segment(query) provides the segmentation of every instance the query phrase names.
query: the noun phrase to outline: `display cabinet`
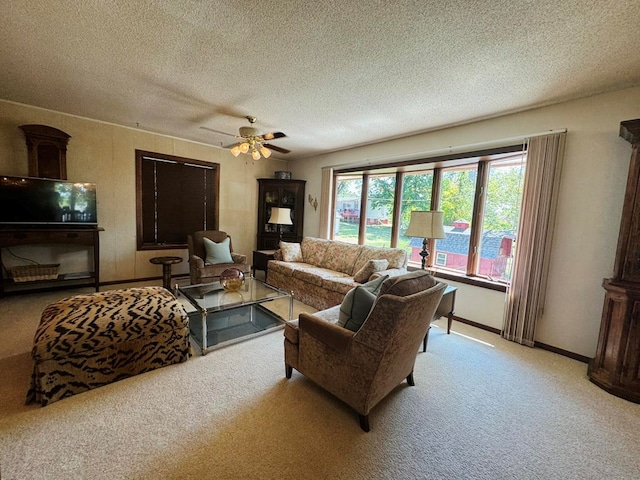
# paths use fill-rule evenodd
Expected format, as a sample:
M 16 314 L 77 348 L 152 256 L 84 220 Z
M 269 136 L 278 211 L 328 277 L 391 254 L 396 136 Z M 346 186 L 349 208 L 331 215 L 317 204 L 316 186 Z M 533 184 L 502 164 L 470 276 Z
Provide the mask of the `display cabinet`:
M 305 180 L 258 179 L 259 190 L 258 197 L 258 209 L 257 250 L 269 250 L 278 248 L 280 239 L 289 242 L 301 242 L 303 233 L 303 225 L 305 194 Z M 292 225 L 278 225 L 269 223 L 271 212 L 274 207 L 290 209 Z
M 623 398 L 640 403 L 640 154 L 640 119 L 621 122 L 620 136 L 632 144 L 632 151 L 617 248 L 613 278 L 604 280 L 605 297 L 598 342 L 595 358 L 589 363 L 588 374 L 591 381 L 611 393 Z

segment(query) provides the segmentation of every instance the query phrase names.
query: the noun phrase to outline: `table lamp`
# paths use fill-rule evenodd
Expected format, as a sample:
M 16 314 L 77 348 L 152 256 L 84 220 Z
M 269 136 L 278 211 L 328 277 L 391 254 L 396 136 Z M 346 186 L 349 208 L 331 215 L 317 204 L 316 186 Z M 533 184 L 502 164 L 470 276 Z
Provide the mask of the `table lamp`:
M 411 211 L 410 223 L 405 233 L 406 236 L 419 238 L 423 238 L 423 248 L 419 255 L 422 257 L 421 269 L 425 269 L 426 260 L 429 255 L 427 244 L 429 238 L 438 239 L 446 238 L 443 226 L 443 222 L 444 212 L 440 211 Z
M 292 225 L 291 214 L 291 210 L 288 208 L 283 208 L 273 207 L 271 210 L 271 215 L 268 221 L 268 223 L 277 225 L 279 236 L 279 241 L 283 240 L 282 239 L 282 225 Z

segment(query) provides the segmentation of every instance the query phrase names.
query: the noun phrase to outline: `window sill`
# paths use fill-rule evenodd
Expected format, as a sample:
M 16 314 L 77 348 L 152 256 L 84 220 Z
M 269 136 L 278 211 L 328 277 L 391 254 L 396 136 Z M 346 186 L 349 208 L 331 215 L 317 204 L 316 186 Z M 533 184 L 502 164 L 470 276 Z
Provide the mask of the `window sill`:
M 465 274 L 439 270 L 431 268 L 432 273 L 435 277 L 479 287 L 502 292 L 506 292 L 507 287 L 505 284 L 491 281 L 480 277 L 472 277 Z M 408 271 L 419 270 L 419 268 L 409 266 Z

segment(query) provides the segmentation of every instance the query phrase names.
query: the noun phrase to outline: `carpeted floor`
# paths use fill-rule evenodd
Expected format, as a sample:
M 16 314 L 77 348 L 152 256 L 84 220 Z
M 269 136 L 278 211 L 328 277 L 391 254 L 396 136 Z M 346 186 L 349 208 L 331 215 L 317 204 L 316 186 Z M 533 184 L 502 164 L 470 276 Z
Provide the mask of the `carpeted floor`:
M 370 413 L 371 433 L 361 432 L 356 413 L 294 371 L 291 381 L 284 378 L 282 330 L 196 357 L 183 364 L 167 367 L 71 397 L 43 408 L 23 405 L 31 368 L 29 352 L 39 312 L 45 304 L 70 292 L 0 298 L 0 470 L 2 479 L 329 479 L 601 479 L 640 479 L 640 406 L 610 395 L 587 381 L 585 364 L 545 351 L 515 345 L 489 333 L 454 322 L 452 335 L 447 335 L 440 320 L 430 334 L 428 352 L 416 355 L 415 388 L 402 384 Z

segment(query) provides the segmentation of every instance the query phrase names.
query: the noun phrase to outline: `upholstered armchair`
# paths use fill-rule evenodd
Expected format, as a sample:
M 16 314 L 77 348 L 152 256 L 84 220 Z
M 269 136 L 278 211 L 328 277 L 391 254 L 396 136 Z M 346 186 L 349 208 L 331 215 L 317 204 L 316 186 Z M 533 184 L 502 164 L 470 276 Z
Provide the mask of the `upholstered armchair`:
M 414 385 L 413 372 L 415 359 L 446 286 L 423 271 L 418 271 L 385 280 L 372 308 L 361 327 L 355 332 L 342 327 L 332 321 L 329 313 L 338 307 L 314 314 L 300 313 L 298 324 L 290 323 L 285 326 L 285 369 L 287 378 L 291 378 L 292 370 L 295 369 L 352 407 L 359 414 L 361 427 L 364 431 L 369 432 L 369 413 L 384 397 L 406 379 L 409 385 Z
M 246 255 L 233 252 L 231 241 L 231 237 L 224 231 L 219 231 L 210 230 L 206 231 L 197 231 L 192 235 L 188 235 L 187 239 L 189 254 L 189 260 L 190 280 L 191 284 L 209 283 L 215 281 L 223 271 L 229 268 L 236 268 L 246 273 L 250 273 L 250 265 L 246 265 Z

